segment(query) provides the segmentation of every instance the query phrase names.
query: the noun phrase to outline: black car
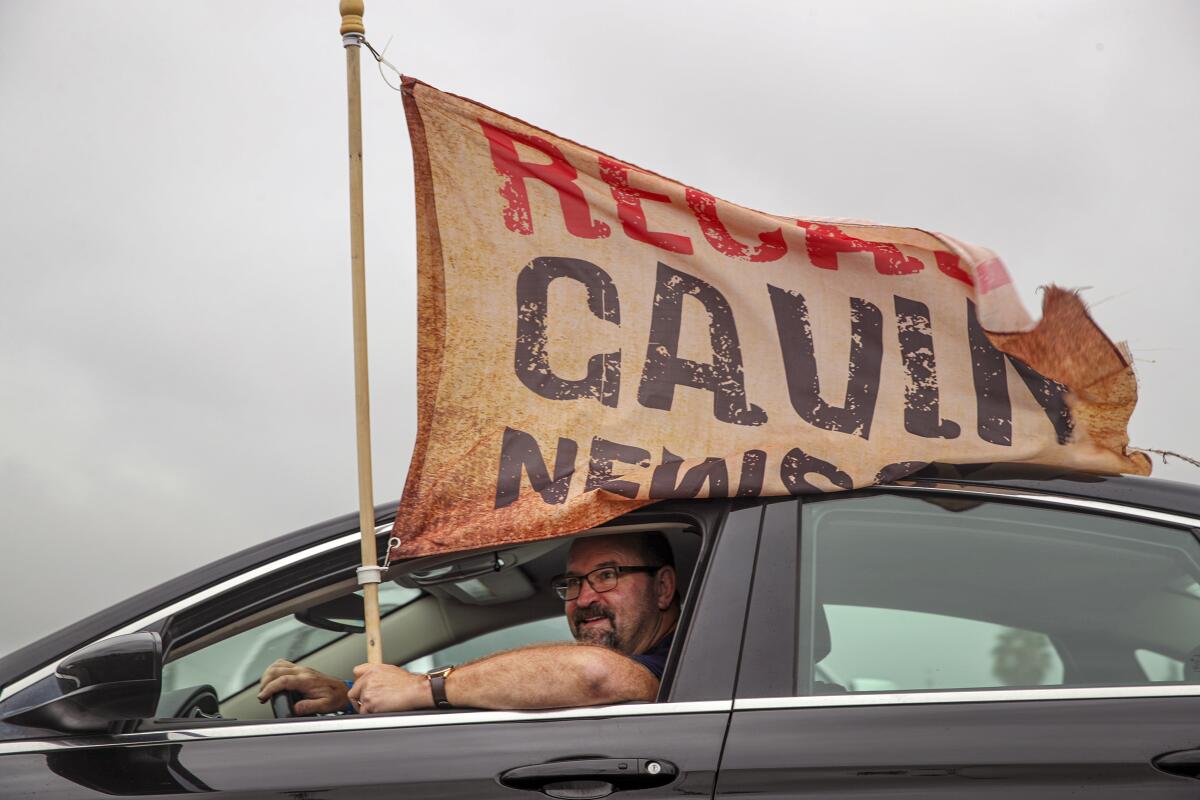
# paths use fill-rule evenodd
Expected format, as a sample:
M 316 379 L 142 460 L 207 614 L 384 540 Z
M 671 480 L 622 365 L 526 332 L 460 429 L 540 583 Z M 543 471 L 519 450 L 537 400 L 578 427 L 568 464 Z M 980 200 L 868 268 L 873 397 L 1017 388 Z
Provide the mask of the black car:
M 661 503 L 616 519 L 603 530 L 662 530 L 675 548 L 684 598 L 683 615 L 657 702 L 539 711 L 440 711 L 288 718 L 286 705 L 257 703 L 258 675 L 275 658 L 287 658 L 342 677 L 365 658 L 356 593 L 357 516 L 336 520 L 240 553 L 150 590 L 0 660 L 0 797 L 76 798 L 214 793 L 236 798 L 515 798 L 532 793 L 583 800 L 621 792 L 633 797 L 1200 797 L 1200 489 L 1146 478 L 1088 476 L 1044 469 L 932 467 L 905 481 L 864 491 L 797 498 Z M 438 556 L 392 565 L 382 591 L 385 659 L 417 671 L 460 662 L 503 648 L 570 637 L 548 582 L 563 566 L 566 538 L 487 551 Z M 391 532 L 386 512 L 378 519 L 381 543 Z

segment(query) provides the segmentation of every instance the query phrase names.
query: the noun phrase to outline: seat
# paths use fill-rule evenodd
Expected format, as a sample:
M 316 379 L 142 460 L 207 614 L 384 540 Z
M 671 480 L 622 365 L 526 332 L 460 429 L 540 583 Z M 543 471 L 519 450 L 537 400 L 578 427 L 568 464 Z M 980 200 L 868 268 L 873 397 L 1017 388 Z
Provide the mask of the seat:
M 827 617 L 824 606 L 818 603 L 815 610 L 814 619 L 812 663 L 817 664 L 826 658 L 831 651 L 831 635 Z M 813 680 L 813 695 L 824 695 L 848 693 L 847 689 L 839 684 L 825 681 Z

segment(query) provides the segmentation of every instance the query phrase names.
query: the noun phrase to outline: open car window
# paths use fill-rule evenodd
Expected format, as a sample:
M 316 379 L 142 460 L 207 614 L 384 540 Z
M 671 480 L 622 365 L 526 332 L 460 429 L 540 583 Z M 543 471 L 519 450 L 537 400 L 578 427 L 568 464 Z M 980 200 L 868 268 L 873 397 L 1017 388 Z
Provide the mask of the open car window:
M 533 644 L 572 641 L 562 601 L 554 595 L 550 581 L 563 571 L 570 538 L 524 544 L 495 552 L 432 557 L 397 568 L 381 586 L 381 627 L 385 661 L 418 672 L 475 660 L 496 652 Z M 328 565 L 325 580 L 310 578 L 290 592 L 276 583 L 266 587 L 278 599 L 265 607 L 254 586 L 245 591 L 243 615 L 222 607 L 219 626 L 209 622 L 216 614 L 194 613 L 204 623 L 203 635 L 194 635 L 183 626 L 171 631 L 181 645 L 166 656 L 159 718 L 178 716 L 169 706 L 174 696 L 187 697 L 193 687 L 209 687 L 218 699 L 221 718 L 243 720 L 272 718 L 270 707 L 256 700 L 262 670 L 278 659 L 286 659 L 343 680 L 352 680 L 353 668 L 365 660 L 365 635 L 342 626 L 362 626 L 361 599 L 351 574 L 357 548 L 346 548 L 344 563 Z M 675 553 L 681 596 L 685 593 L 700 550 L 700 535 L 686 524 L 672 524 L 665 531 Z M 629 532 L 659 528 L 637 524 Z
M 201 684 L 210 684 L 221 701 L 258 683 L 262 672 L 277 659 L 301 662 L 329 644 L 357 634 L 347 631 L 322 628 L 301 619 L 295 614 L 290 614 L 240 632 L 165 664 L 163 670 L 163 693 Z M 420 590 L 389 583 L 380 585 L 380 613 L 385 617 L 420 597 Z M 349 595 L 361 603 L 361 590 Z
M 574 641 L 565 617 L 560 616 L 523 623 L 499 630 L 483 634 L 466 641 L 433 652 L 412 660 L 402 665 L 405 669 L 415 672 L 426 672 L 444 665 L 463 664 L 497 652 L 532 644 L 567 642 Z

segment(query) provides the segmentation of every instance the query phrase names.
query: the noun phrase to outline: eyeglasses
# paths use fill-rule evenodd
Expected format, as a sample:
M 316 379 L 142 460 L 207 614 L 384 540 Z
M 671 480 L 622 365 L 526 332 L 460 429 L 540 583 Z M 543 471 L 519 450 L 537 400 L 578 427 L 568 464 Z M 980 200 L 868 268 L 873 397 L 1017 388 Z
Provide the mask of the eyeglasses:
M 551 586 L 558 597 L 564 601 L 576 599 L 579 595 L 585 578 L 591 588 L 598 593 L 608 592 L 616 587 L 621 574 L 645 572 L 650 573 L 657 572 L 662 566 L 637 565 L 635 566 L 606 566 L 595 569 L 582 576 L 561 576 L 551 581 Z

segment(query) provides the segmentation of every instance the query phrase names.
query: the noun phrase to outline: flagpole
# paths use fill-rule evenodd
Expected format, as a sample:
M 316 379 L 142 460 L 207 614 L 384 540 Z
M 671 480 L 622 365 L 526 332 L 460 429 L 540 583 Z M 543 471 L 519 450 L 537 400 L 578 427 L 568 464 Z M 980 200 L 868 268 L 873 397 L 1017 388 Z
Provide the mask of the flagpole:
M 383 663 L 378 592 L 381 573 L 377 558 L 374 514 L 367 345 L 363 190 L 360 53 L 365 31 L 362 18 L 365 3 L 361 0 L 340 0 L 341 32 L 346 58 L 348 105 L 351 257 L 358 479 L 361 541 L 361 566 L 357 572 L 359 583 L 362 587 L 368 664 Z

